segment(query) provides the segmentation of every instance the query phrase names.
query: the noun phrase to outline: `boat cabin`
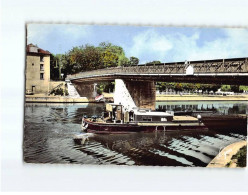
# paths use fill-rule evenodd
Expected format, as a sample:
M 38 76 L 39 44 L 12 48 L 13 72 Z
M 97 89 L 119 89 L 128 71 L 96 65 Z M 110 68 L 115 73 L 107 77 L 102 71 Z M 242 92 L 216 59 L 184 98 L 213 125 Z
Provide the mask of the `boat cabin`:
M 173 120 L 174 112 L 171 111 L 163 112 L 152 111 L 148 109 L 144 109 L 134 108 L 133 109 L 129 111 L 125 109 L 124 108 L 121 104 L 117 104 L 109 103 L 111 104 L 106 104 L 106 110 L 107 114 L 104 119 L 115 123 L 121 123 L 144 122 L 170 122 Z
M 171 122 L 173 120 L 173 116 L 174 116 L 173 112 L 168 112 L 170 111 L 164 112 L 160 112 L 148 110 L 138 110 L 134 112 L 134 120 L 138 122 Z

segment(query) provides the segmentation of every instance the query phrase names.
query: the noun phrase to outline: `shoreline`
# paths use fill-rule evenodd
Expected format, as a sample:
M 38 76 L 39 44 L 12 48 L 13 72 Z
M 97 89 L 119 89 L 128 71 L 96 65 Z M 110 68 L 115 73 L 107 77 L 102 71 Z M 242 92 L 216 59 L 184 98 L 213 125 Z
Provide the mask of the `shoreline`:
M 156 102 L 171 101 L 248 101 L 248 95 L 233 95 L 227 96 L 209 95 L 181 95 L 183 96 L 177 95 L 157 95 L 156 98 Z
M 248 95 L 237 95 L 223 96 L 203 95 L 162 95 L 158 94 L 160 95 L 156 95 L 156 102 L 171 102 L 176 101 L 204 101 L 248 101 Z M 40 94 L 36 94 L 38 95 L 26 95 L 25 98 L 25 102 L 28 103 L 99 103 L 96 101 L 92 101 L 85 97 L 73 98 L 65 96 L 47 96 Z M 111 99 L 113 98 L 113 94 L 104 93 L 104 97 Z
M 229 167 L 225 166 L 231 161 L 232 156 L 236 154 L 242 147 L 247 145 L 247 140 L 241 140 L 243 141 L 236 142 L 229 145 L 222 149 L 215 158 L 210 161 L 210 163 L 205 167 L 212 168 L 244 168 L 242 167 L 236 167 L 236 164 L 234 163 Z

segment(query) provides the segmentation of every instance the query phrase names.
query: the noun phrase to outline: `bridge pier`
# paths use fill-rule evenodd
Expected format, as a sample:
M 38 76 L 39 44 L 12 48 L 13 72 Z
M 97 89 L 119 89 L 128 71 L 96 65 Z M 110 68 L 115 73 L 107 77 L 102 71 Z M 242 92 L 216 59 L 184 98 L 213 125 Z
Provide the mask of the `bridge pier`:
M 75 87 L 77 91 L 81 97 L 87 97 L 89 101 L 94 101 L 97 94 L 96 92 L 96 88 L 94 83 L 78 83 L 74 82 L 73 84 Z
M 156 97 L 156 93 L 155 82 L 153 81 L 138 81 L 124 80 L 125 84 L 137 107 L 141 108 L 145 108 L 155 110 Z

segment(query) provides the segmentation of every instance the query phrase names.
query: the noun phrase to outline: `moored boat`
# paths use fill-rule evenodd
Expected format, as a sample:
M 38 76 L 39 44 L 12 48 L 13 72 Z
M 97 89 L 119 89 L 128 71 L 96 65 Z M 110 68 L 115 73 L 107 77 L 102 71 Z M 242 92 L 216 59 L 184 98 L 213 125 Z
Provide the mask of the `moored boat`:
M 160 112 L 147 109 L 134 108 L 128 111 L 120 104 L 106 104 L 106 112 L 100 117 L 90 117 L 92 118 L 84 117 L 82 120 L 82 129 L 88 132 L 95 133 L 128 133 L 144 131 L 144 132 L 163 131 L 168 131 L 191 130 L 208 130 L 208 128 L 202 123 L 200 115 L 196 118 L 191 116 L 175 116 L 173 111 Z

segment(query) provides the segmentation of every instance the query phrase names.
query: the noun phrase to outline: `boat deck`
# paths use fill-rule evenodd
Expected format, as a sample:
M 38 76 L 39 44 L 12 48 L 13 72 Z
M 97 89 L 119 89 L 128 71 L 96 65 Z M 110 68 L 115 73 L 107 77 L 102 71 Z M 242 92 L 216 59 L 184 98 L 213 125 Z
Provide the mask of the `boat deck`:
M 173 120 L 174 122 L 181 121 L 193 121 L 197 122 L 199 120 L 197 118 L 190 116 L 173 116 Z
M 173 116 L 173 120 L 171 122 L 153 121 L 155 122 L 134 122 L 124 123 L 121 124 L 131 125 L 136 125 L 134 124 L 141 126 L 159 126 L 157 125 L 176 126 L 181 125 L 185 126 L 194 124 L 195 125 L 199 125 L 198 119 L 194 117 L 190 116 Z M 120 125 L 121 123 L 119 123 L 107 122 L 101 119 L 98 119 L 94 122 L 91 120 L 93 119 L 89 119 L 87 120 L 94 123 L 106 125 Z

